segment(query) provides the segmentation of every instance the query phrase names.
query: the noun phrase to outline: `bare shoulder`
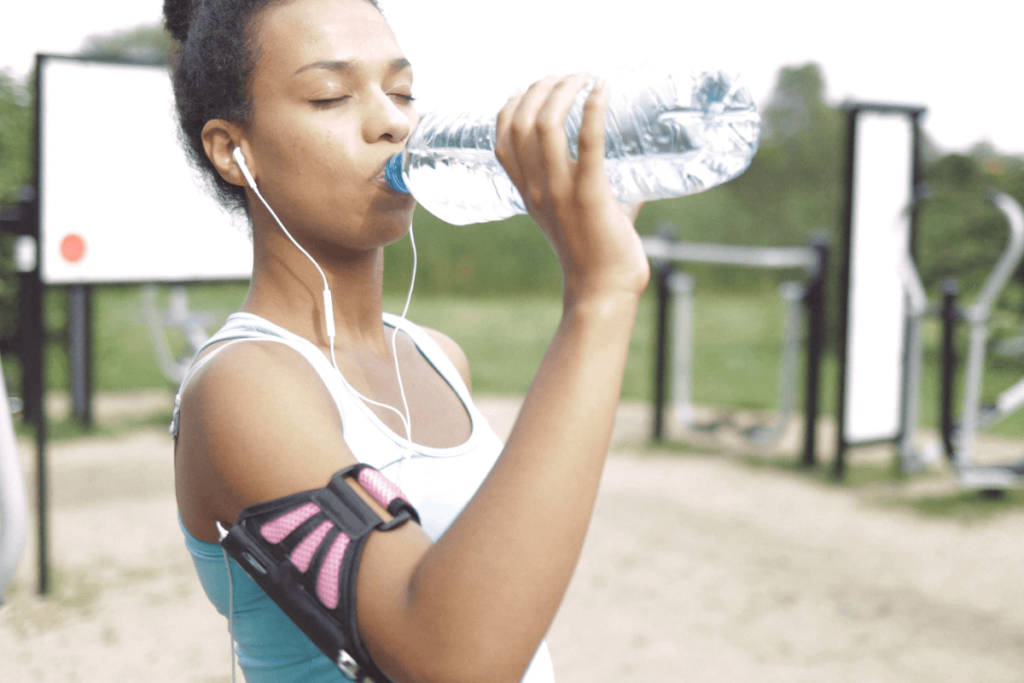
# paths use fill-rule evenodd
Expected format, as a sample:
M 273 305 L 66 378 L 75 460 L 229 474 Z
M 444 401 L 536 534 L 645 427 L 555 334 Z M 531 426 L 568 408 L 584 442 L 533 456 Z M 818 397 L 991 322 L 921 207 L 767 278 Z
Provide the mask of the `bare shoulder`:
M 325 486 L 334 472 L 356 461 L 344 442 L 341 420 L 331 395 L 313 367 L 299 353 L 280 343 L 248 340 L 222 349 L 190 382 L 182 398 L 179 434 L 176 449 L 176 485 L 180 511 L 188 529 L 206 541 L 213 533 L 213 520 L 233 523 L 240 509 L 257 502 Z
M 422 328 L 438 345 L 455 366 L 467 387 L 472 392 L 471 374 L 468 360 L 465 354 L 459 345 L 453 340 L 445 334 L 433 329 L 427 328 Z

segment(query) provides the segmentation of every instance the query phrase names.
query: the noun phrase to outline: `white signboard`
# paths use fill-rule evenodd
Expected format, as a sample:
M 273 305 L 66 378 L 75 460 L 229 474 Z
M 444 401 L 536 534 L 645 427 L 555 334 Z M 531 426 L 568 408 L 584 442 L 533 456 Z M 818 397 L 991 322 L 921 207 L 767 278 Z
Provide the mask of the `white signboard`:
M 898 269 L 898 257 L 907 248 L 909 211 L 913 196 L 913 119 L 903 112 L 885 113 L 864 111 L 856 117 L 851 243 L 844 430 L 846 442 L 853 443 L 896 439 L 900 434 L 905 340 L 905 297 Z
M 40 252 L 42 280 L 48 284 L 65 284 L 248 279 L 251 273 L 252 249 L 244 219 L 230 215 L 212 198 L 187 162 L 178 138 L 169 72 L 166 68 L 47 57 L 42 61 L 40 110 Z

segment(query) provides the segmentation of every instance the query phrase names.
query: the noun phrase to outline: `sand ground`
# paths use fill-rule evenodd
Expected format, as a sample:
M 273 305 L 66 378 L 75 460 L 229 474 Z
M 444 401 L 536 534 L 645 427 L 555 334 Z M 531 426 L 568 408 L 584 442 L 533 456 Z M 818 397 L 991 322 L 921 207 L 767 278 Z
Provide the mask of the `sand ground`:
M 642 405 L 622 407 L 595 515 L 579 568 L 549 637 L 559 683 L 629 683 L 635 681 L 894 683 L 1007 683 L 1024 681 L 1024 507 L 1006 506 L 991 514 L 939 516 L 922 514 L 909 502 L 923 496 L 956 498 L 956 485 L 940 466 L 910 481 L 841 487 L 777 466 L 752 466 L 728 440 L 655 450 L 645 445 L 650 415 Z M 164 430 L 152 429 L 117 438 L 92 438 L 54 444 L 50 448 L 52 595 L 44 600 L 35 594 L 37 564 L 34 531 L 0 616 L 0 682 L 221 683 L 231 680 L 227 625 L 205 600 L 176 526 L 170 441 Z M 510 427 L 519 404 L 513 399 L 480 401 L 499 434 Z M 102 402 L 95 411 L 166 409 L 167 396 L 148 396 Z M 795 451 L 800 429 L 794 425 L 782 446 L 757 458 L 763 464 Z M 986 452 L 1024 452 L 1024 444 L 991 441 Z M 33 481 L 33 445 L 25 441 L 21 450 L 28 480 Z M 862 453 L 857 461 L 885 460 L 885 453 Z

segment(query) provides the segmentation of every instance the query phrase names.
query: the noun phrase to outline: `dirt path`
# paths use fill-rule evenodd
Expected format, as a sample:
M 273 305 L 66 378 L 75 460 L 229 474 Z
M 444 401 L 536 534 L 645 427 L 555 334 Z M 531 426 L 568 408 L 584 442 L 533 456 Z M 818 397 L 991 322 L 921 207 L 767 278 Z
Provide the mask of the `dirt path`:
M 654 451 L 640 447 L 649 421 L 642 406 L 624 407 L 583 560 L 549 638 L 560 683 L 622 683 L 659 681 L 885 683 L 995 683 L 1024 681 L 1024 547 L 1024 510 L 1011 508 L 973 522 L 922 516 L 898 501 L 915 489 L 895 488 L 887 505 L 885 489 L 831 486 L 776 467 L 751 467 L 730 456 Z M 54 597 L 42 601 L 35 594 L 34 535 L 0 615 L 0 681 L 222 683 L 230 680 L 227 627 L 203 596 L 175 523 L 170 443 L 163 431 L 153 429 L 120 439 L 94 439 L 54 445 L 51 452 Z M 481 404 L 500 433 L 512 424 L 517 402 L 492 399 Z M 920 484 L 934 491 L 953 491 L 948 480 L 936 475 Z

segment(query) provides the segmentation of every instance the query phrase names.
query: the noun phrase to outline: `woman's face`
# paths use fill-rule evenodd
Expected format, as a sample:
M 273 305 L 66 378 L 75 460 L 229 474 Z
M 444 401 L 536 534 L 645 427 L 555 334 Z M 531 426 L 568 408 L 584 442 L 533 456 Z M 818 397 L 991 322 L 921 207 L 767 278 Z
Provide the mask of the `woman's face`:
M 412 71 L 386 21 L 375 7 L 364 0 L 295 0 L 267 9 L 257 22 L 257 64 L 251 77 L 252 117 L 244 132 L 255 162 L 258 188 L 287 228 L 318 251 L 333 247 L 363 249 L 390 243 L 403 235 L 410 224 L 415 203 L 411 196 L 394 193 L 383 178 L 382 167 L 391 156 L 402 150 L 419 117 L 412 104 Z

